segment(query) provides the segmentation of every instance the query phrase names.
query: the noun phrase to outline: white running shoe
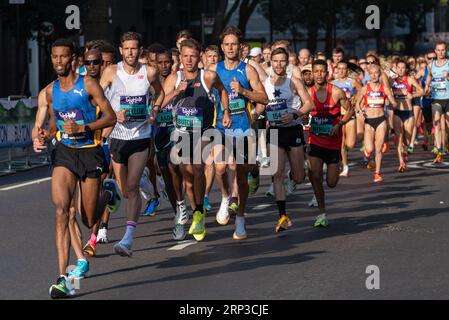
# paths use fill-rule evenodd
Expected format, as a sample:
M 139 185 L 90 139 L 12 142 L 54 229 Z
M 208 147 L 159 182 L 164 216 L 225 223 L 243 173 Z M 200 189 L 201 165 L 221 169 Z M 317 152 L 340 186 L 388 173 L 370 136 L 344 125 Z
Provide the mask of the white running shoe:
M 266 196 L 270 196 L 273 197 L 274 195 L 274 185 L 275 184 L 271 183 L 268 189 L 265 194 Z
M 176 213 L 174 221 L 175 225 L 179 224 L 180 225 L 184 225 L 188 223 L 189 219 L 189 215 L 186 207 L 184 199 L 183 201 L 179 202 L 177 200 L 176 207 Z
M 314 194 L 313 197 L 311 201 L 309 202 L 308 206 L 311 207 L 318 207 L 318 203 L 317 202 L 316 197 Z
M 287 196 L 292 195 L 296 189 L 296 184 L 294 180 L 290 179 L 290 171 L 289 169 L 287 176 L 286 186 L 286 190 Z
M 343 166 L 343 168 L 340 174 L 341 177 L 348 177 L 349 175 L 349 167 L 347 166 Z
M 243 240 L 247 239 L 247 234 L 245 228 L 245 218 L 243 217 L 237 217 L 236 220 L 235 227 L 235 231 L 233 235 L 233 239 L 236 240 Z
M 229 210 L 230 197 L 226 198 L 222 198 L 220 208 L 216 215 L 216 221 L 221 225 L 226 225 L 229 221 L 230 217 Z
M 100 228 L 97 235 L 97 243 L 106 244 L 110 241 L 108 241 L 107 233 L 107 229 L 105 228 Z
M 152 197 L 152 192 L 153 188 L 150 181 L 149 180 L 149 170 L 146 166 L 140 180 L 140 192 L 143 198 L 147 201 L 149 201 Z

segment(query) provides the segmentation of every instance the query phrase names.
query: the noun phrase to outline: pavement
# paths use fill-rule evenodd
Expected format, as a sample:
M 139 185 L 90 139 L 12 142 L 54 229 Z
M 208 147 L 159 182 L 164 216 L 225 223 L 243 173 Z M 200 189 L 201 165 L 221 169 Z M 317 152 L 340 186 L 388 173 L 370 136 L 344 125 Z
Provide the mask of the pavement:
M 383 182 L 378 184 L 372 183 L 372 172 L 358 164 L 360 152 L 350 151 L 350 178 L 342 178 L 335 189 L 326 188 L 326 200 L 330 226 L 324 230 L 311 227 L 319 210 L 306 206 L 312 196 L 312 189 L 307 180 L 287 200 L 287 209 L 294 226 L 282 233 L 274 233 L 277 214 L 274 198 L 265 196 L 271 177 L 262 177 L 259 192 L 248 200 L 246 225 L 249 238 L 244 241 L 233 241 L 233 220 L 226 226 L 220 226 L 214 221 L 221 197 L 215 185 L 210 197 L 214 209 L 207 216 L 207 234 L 205 240 L 198 243 L 191 237 L 179 243 L 172 240 L 173 214 L 167 201 L 162 201 L 157 217 L 141 217 L 136 233 L 132 258 L 124 258 L 113 254 L 113 244 L 122 238 L 126 223 L 124 206 L 111 217 L 109 234 L 110 244 L 97 246 L 97 257 L 90 259 L 91 277 L 82 280 L 75 299 L 85 299 L 214 300 L 356 299 L 449 299 L 449 200 L 448 196 L 449 162 L 438 166 L 431 165 L 432 154 L 417 149 L 411 157 L 408 171 L 402 174 L 397 173 L 398 162 L 392 150 L 384 157 Z M 50 167 L 44 167 L 0 177 L 0 233 L 3 244 L 0 248 L 0 269 L 4 275 L 0 280 L 0 299 L 49 299 L 48 290 L 58 276 L 54 238 L 55 220 L 50 194 Z M 367 289 L 368 283 L 379 284 L 378 289 Z M 84 240 L 88 238 L 88 230 L 82 225 Z M 73 253 L 70 262 L 76 263 Z

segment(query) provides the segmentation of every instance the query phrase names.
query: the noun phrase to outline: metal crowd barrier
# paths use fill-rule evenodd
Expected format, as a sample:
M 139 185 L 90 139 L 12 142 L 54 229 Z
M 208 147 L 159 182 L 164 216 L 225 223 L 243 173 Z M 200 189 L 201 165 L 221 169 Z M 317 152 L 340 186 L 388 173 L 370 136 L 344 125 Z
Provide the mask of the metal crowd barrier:
M 34 116 L 37 109 L 37 102 L 36 97 L 16 96 L 10 96 L 0 100 L 0 160 L 0 176 L 48 165 L 50 164 L 50 156 L 47 150 L 40 153 L 35 153 L 32 146 L 31 133 L 34 123 Z M 36 109 L 34 110 L 34 106 L 26 111 L 26 115 L 22 117 L 19 111 L 17 111 L 18 115 L 19 123 L 8 123 L 14 119 L 9 115 L 16 110 L 10 111 L 16 108 L 20 101 L 26 99 L 30 105 L 32 102 L 36 102 Z M 3 106 L 2 102 L 9 105 L 10 109 Z M 11 135 L 12 131 L 14 136 L 14 142 L 9 142 L 12 140 Z M 10 107 L 15 103 L 14 108 Z

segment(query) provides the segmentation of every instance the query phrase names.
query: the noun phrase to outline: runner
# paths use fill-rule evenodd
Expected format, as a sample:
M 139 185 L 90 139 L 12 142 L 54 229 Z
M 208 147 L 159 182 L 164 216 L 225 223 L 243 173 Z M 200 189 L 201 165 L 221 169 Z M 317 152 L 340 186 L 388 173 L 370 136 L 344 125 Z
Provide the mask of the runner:
M 353 108 L 349 102 L 343 90 L 327 82 L 328 76 L 328 66 L 326 61 L 322 60 L 315 60 L 312 66 L 313 70 L 314 86 L 308 89 L 314 103 L 312 114 L 311 129 L 309 137 L 308 162 L 309 179 L 312 185 L 320 213 L 315 222 L 313 227 L 328 227 L 328 222 L 325 205 L 325 195 L 323 185 L 323 165 L 327 163 L 326 183 L 331 188 L 335 188 L 339 179 L 339 168 L 341 159 L 342 131 L 343 125 L 347 123 L 353 114 Z M 345 109 L 346 113 L 342 118 L 341 114 L 341 108 Z
M 303 68 L 311 62 L 309 62 L 311 55 L 309 49 L 304 48 L 300 50 L 298 56 L 299 65 L 297 66 L 300 68 L 301 72 Z
M 304 179 L 304 139 L 301 121 L 301 117 L 308 114 L 312 109 L 313 103 L 307 91 L 301 81 L 295 78 L 288 78 L 286 73 L 289 62 L 289 55 L 287 51 L 281 47 L 272 52 L 271 61 L 274 73 L 274 76 L 267 78 L 264 84 L 265 90 L 269 99 L 269 104 L 265 107 L 269 123 L 268 140 L 269 142 L 271 129 L 278 131 L 278 145 L 270 145 L 270 148 L 276 148 L 277 152 L 269 152 L 272 154 L 277 154 L 277 161 L 278 165 L 277 170 L 274 176 L 274 188 L 279 214 L 279 218 L 276 228 L 276 233 L 285 230 L 292 225 L 291 220 L 288 218 L 286 208 L 286 197 L 284 185 L 285 169 L 285 164 L 288 159 L 290 167 L 289 174 L 289 178 L 297 184 L 301 183 Z M 257 110 L 256 113 L 261 113 L 261 110 Z
M 425 94 L 431 91 L 432 101 L 432 115 L 434 127 L 434 132 L 435 144 L 438 151 L 434 160 L 433 163 L 443 163 L 443 153 L 445 152 L 447 140 L 446 123 L 449 119 L 449 62 L 446 57 L 447 55 L 447 44 L 443 41 L 438 41 L 435 46 L 435 53 L 437 57 L 436 61 L 432 62 L 430 67 L 431 75 L 427 78 Z
M 197 163 L 195 155 L 201 155 L 206 142 L 201 140 L 201 135 L 207 130 L 212 128 L 214 115 L 214 103 L 211 94 L 211 90 L 214 86 L 220 93 L 222 104 L 226 111 L 228 107 L 228 96 L 216 73 L 212 71 L 198 69 L 201 47 L 194 39 L 182 41 L 181 46 L 181 61 L 184 66 L 184 70 L 168 77 L 164 85 L 167 94 L 164 101 L 164 107 L 171 102 L 173 106 L 174 122 L 177 135 L 181 138 L 180 142 L 189 141 L 189 150 L 185 150 L 183 145 L 180 150 L 178 144 L 174 146 L 174 153 L 181 151 L 182 161 L 180 167 L 188 198 L 193 212 L 193 221 L 189 229 L 189 234 L 192 234 L 197 241 L 202 241 L 206 235 L 205 220 L 206 211 L 203 206 L 205 190 L 205 179 L 203 159 Z M 175 218 L 175 229 L 179 226 L 184 226 L 188 221 L 188 215 L 177 214 Z M 227 114 L 223 118 L 223 125 L 226 127 L 231 123 Z M 198 135 L 200 139 L 196 140 Z
M 225 28 L 220 37 L 221 43 L 221 48 L 224 53 L 225 60 L 209 68 L 216 71 L 229 95 L 229 110 L 220 110 L 217 116 L 217 127 L 222 133 L 226 139 L 232 139 L 233 145 L 249 145 L 250 125 L 250 116 L 247 103 L 251 100 L 257 103 L 267 104 L 268 99 L 258 74 L 253 67 L 241 61 L 239 55 L 239 49 L 242 42 L 242 34 L 240 30 L 232 26 Z M 226 170 L 227 164 L 236 164 L 236 175 L 238 195 L 238 208 L 235 231 L 232 237 L 236 240 L 242 240 L 247 238 L 244 214 L 249 191 L 247 176 L 252 167 L 248 162 L 248 150 L 235 150 L 232 159 L 217 159 L 223 150 L 223 146 L 218 146 L 214 150 L 216 177 L 221 189 L 222 197 L 221 205 L 216 217 L 218 223 L 224 225 L 228 223 L 230 216 L 229 212 L 230 198 L 229 188 Z M 220 120 L 229 115 L 231 119 L 230 130 L 224 130 L 228 127 L 220 124 Z M 245 165 L 239 162 L 246 162 Z
M 415 119 L 413 111 L 413 99 L 421 97 L 424 92 L 421 87 L 412 76 L 407 76 L 407 65 L 405 61 L 399 60 L 396 65 L 397 77 L 396 79 L 391 79 L 390 84 L 392 88 L 394 97 L 398 104 L 398 109 L 394 110 L 394 124 L 395 138 L 397 146 L 397 150 L 399 161 L 399 167 L 398 171 L 402 173 L 406 171 L 406 156 L 404 146 L 410 145 L 413 147 L 412 135 L 415 124 Z
M 361 88 L 360 84 L 356 81 L 348 77 L 348 64 L 342 61 L 337 63 L 335 67 L 334 77 L 335 79 L 332 83 L 344 91 L 348 100 L 353 107 L 354 105 L 355 98 L 357 93 Z M 349 169 L 347 155 L 349 150 L 355 147 L 356 139 L 356 120 L 355 115 L 352 115 L 347 123 L 343 125 L 343 132 L 341 153 L 342 157 L 342 163 L 343 167 L 340 176 L 347 177 L 349 176 Z M 341 114 L 344 116 L 346 112 L 343 108 Z
M 397 104 L 390 89 L 380 82 L 381 72 L 380 67 L 373 63 L 368 69 L 370 76 L 370 80 L 360 91 L 357 98 L 356 106 L 357 112 L 362 113 L 365 119 L 365 127 L 364 144 L 365 148 L 364 153 L 368 160 L 370 159 L 372 153 L 375 151 L 375 163 L 374 182 L 381 182 L 383 179 L 381 175 L 382 147 L 384 143 L 387 129 L 387 123 L 385 113 L 385 103 L 387 98 L 395 109 Z
M 261 65 L 266 73 L 267 72 L 271 66 L 271 60 L 270 62 L 271 56 L 271 44 L 269 43 L 264 43 L 262 47 L 263 58 L 263 62 Z
M 38 143 L 42 146 L 45 140 L 51 139 L 55 136 L 57 141 L 55 151 L 52 157 L 53 168 L 52 179 L 52 199 L 56 207 L 56 245 L 58 254 L 59 276 L 55 285 L 51 286 L 49 293 L 52 298 L 62 298 L 74 295 L 74 290 L 66 274 L 68 265 L 70 245 L 69 216 L 69 210 L 75 194 L 77 184 L 80 183 L 81 217 L 86 227 L 91 228 L 97 223 L 107 204 L 113 213 L 118 209 L 120 202 L 120 196 L 119 191 L 113 180 L 104 182 L 104 192 L 100 186 L 100 177 L 102 172 L 106 170 L 104 153 L 100 145 L 101 129 L 114 125 L 116 120 L 115 116 L 97 81 L 75 74 L 72 68 L 72 63 L 75 48 L 72 42 L 61 38 L 53 43 L 51 51 L 51 57 L 54 69 L 59 78 L 46 87 L 46 99 L 48 104 L 50 116 L 49 125 L 51 129 Z M 84 275 L 89 269 L 88 261 L 82 260 Z M 98 118 L 99 110 L 103 114 L 103 118 Z
M 335 70 L 337 67 L 338 63 L 344 61 L 345 56 L 344 51 L 342 48 L 334 48 L 332 52 L 332 62 L 330 65 L 329 80 L 336 79 L 335 76 Z
M 141 209 L 141 200 L 139 190 L 139 181 L 148 158 L 148 150 L 151 140 L 152 123 L 154 122 L 164 97 L 164 93 L 161 86 L 158 72 L 155 68 L 138 63 L 138 58 L 142 50 L 140 33 L 128 32 L 122 35 L 121 40 L 120 51 L 123 60 L 117 64 L 108 67 L 102 75 L 100 83 L 104 90 L 109 88 L 108 95 L 112 106 L 117 116 L 117 122 L 110 136 L 110 148 L 114 172 L 124 196 L 127 200 L 127 225 L 125 234 L 121 241 L 114 245 L 114 252 L 122 256 L 131 256 L 134 235 Z M 152 98 L 149 93 L 151 84 L 155 92 Z

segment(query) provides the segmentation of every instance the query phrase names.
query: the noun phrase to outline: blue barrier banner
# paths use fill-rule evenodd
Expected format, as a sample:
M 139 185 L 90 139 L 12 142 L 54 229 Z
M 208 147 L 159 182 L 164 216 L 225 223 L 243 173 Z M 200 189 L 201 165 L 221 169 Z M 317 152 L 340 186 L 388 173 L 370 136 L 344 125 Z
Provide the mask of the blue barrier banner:
M 0 99 L 0 148 L 12 148 L 25 147 L 32 144 L 31 136 L 31 132 L 34 125 L 35 116 L 37 111 L 37 98 L 31 98 L 12 101 L 6 99 Z

